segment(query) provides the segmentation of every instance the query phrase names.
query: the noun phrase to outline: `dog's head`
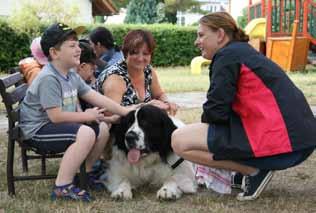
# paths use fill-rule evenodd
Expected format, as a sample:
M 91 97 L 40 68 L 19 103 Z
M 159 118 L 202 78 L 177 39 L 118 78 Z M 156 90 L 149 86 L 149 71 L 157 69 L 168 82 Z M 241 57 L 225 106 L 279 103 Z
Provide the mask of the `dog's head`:
M 159 153 L 160 156 L 163 161 L 166 161 L 168 154 L 172 152 L 171 143 L 171 135 L 173 131 L 177 128 L 172 121 L 166 112 L 154 106 L 150 105 L 145 105 L 135 111 L 130 112 L 129 114 L 122 118 L 120 124 L 113 126 L 111 133 L 115 135 L 115 143 L 119 149 L 124 150 L 130 163 L 137 163 L 141 157 L 147 154 L 155 152 Z

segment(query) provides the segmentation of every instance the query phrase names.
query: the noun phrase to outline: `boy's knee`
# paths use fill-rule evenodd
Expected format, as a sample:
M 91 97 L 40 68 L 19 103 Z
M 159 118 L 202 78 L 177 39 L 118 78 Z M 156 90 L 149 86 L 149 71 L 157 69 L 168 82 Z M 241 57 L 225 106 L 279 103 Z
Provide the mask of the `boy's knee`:
M 81 137 L 93 142 L 94 142 L 96 137 L 96 133 L 95 133 L 94 129 L 89 126 L 85 125 L 81 125 L 77 134 L 77 137 Z

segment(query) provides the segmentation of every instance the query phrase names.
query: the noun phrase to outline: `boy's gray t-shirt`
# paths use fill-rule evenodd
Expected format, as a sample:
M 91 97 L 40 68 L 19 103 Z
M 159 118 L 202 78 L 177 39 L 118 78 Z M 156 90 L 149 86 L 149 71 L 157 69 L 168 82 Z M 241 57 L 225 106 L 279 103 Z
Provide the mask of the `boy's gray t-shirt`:
M 20 126 L 23 132 L 24 139 L 31 139 L 34 135 L 41 127 L 50 122 L 46 110 L 50 108 L 59 107 L 64 111 L 74 112 L 77 111 L 78 99 L 81 96 L 85 94 L 91 89 L 74 70 L 70 70 L 66 76 L 61 75 L 53 66 L 51 63 L 45 65 L 39 75 L 34 80 L 28 89 L 25 97 L 21 105 L 20 116 Z

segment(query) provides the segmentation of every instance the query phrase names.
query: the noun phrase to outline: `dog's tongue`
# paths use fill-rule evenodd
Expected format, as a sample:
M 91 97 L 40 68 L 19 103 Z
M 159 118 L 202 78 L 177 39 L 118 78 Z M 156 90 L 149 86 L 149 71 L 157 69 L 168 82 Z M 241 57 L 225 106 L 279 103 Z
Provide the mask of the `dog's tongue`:
M 130 151 L 129 149 L 128 156 L 127 155 L 129 163 L 134 164 L 138 162 L 140 158 L 141 152 L 140 154 L 140 150 L 136 149 L 131 149 Z

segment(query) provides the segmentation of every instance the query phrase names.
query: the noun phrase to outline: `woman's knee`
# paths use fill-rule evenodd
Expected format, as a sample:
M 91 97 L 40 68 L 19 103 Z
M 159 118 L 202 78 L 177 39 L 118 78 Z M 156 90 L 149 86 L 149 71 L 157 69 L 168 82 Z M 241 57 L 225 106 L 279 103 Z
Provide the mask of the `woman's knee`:
M 188 151 L 197 150 L 208 150 L 207 143 L 206 138 L 207 140 L 207 135 L 208 125 L 202 124 L 190 124 L 192 125 L 187 125 L 185 126 L 175 130 L 172 135 L 172 139 L 171 144 L 174 151 L 176 153 L 179 155 L 184 152 Z
M 177 129 L 173 132 L 171 140 L 171 144 L 173 151 L 177 154 L 182 153 L 184 150 L 184 143 L 183 136 L 179 130 L 180 129 Z

